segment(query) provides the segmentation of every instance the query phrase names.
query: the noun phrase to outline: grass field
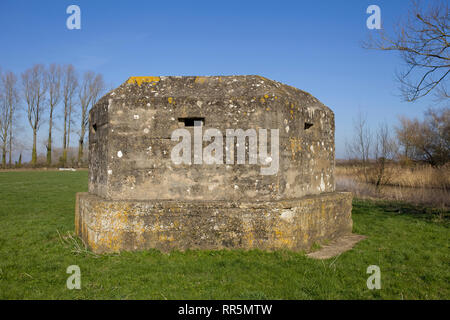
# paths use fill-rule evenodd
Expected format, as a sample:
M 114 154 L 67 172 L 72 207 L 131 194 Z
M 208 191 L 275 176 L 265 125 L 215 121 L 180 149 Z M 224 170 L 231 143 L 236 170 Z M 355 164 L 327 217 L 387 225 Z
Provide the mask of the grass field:
M 155 250 L 97 256 L 79 248 L 80 242 L 73 239 L 75 192 L 87 191 L 87 172 L 57 172 L 31 171 L 27 172 L 0 172 L 0 299 L 366 299 L 450 299 L 449 212 L 410 206 L 405 204 L 354 200 L 353 210 L 354 232 L 369 236 L 352 250 L 332 259 L 320 261 L 309 259 L 303 253 L 247 251 L 192 251 L 164 254 Z M 381 290 L 368 290 L 366 284 L 367 277 L 366 270 L 369 265 L 378 265 L 381 270 Z M 81 290 L 67 290 L 66 285 L 68 265 L 78 265 L 81 269 Z

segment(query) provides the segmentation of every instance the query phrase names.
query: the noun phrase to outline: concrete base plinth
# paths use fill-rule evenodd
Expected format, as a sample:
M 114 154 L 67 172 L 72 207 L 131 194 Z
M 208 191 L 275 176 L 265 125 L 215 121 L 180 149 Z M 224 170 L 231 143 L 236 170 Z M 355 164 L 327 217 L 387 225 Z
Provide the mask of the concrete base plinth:
M 76 201 L 75 226 L 77 235 L 96 253 L 113 252 L 124 250 L 138 250 L 154 248 L 164 251 L 194 249 L 254 249 L 273 250 L 277 249 L 308 250 L 313 243 L 335 239 L 352 231 L 351 208 L 352 197 L 351 193 L 335 192 L 289 200 L 255 202 L 251 203 L 228 201 L 174 201 L 168 200 L 134 201 L 109 200 L 87 193 L 78 193 Z

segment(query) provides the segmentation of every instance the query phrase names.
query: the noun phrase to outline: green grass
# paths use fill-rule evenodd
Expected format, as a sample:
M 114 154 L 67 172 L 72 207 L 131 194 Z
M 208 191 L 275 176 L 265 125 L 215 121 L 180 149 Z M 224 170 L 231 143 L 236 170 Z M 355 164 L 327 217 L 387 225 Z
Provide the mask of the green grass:
M 78 248 L 79 242 L 73 242 L 67 234 L 73 234 L 75 193 L 87 190 L 87 172 L 54 172 L 33 171 L 29 172 L 0 172 L 0 299 L 265 299 L 449 299 L 450 267 L 448 242 L 449 236 L 448 212 L 410 206 L 399 203 L 374 202 L 355 200 L 353 210 L 354 232 L 369 236 L 352 250 L 332 259 L 321 261 L 309 259 L 304 254 L 285 251 L 272 252 L 250 251 L 192 251 L 164 254 L 155 250 L 97 256 Z M 67 290 L 66 285 L 68 265 L 78 265 L 81 269 L 82 290 Z M 381 290 L 369 290 L 366 286 L 367 277 L 366 270 L 369 265 L 378 265 L 381 269 Z

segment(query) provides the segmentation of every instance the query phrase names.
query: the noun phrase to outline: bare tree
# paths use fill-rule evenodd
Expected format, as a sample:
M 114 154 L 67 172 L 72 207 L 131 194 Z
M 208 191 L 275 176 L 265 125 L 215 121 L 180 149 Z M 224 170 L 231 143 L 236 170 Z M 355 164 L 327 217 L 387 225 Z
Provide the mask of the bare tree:
M 372 138 L 370 130 L 367 123 L 367 118 L 360 110 L 357 116 L 354 120 L 354 133 L 353 140 L 349 143 L 347 143 L 347 153 L 350 158 L 358 159 L 361 163 L 364 177 L 366 182 L 368 181 L 368 170 L 370 151 L 371 153 Z
M 2 78 L 2 84 L 4 91 L 6 106 L 9 111 L 9 115 L 8 119 L 9 121 L 8 125 L 9 129 L 8 138 L 9 158 L 8 162 L 10 168 L 12 165 L 12 153 L 13 135 L 14 121 L 16 112 L 18 108 L 18 104 L 20 100 L 18 91 L 17 86 L 17 78 L 15 74 L 11 72 L 7 72 Z
M 443 108 L 439 109 L 429 109 L 425 114 L 423 122 L 416 119 L 404 119 L 396 129 L 397 137 L 401 146 L 406 149 L 405 153 L 409 159 L 416 161 L 421 161 L 426 162 L 434 166 L 442 165 L 450 161 L 450 108 Z
M 5 95 L 4 88 L 3 86 L 0 86 L 0 138 L 2 153 L 2 168 L 6 168 L 6 158 L 8 135 L 9 112 L 8 111 Z M 1 68 L 0 71 L 0 75 L 3 80 L 3 77 L 1 73 Z
M 9 112 L 3 97 L 2 95 L 2 101 L 0 101 L 0 138 L 2 153 L 2 163 L 1 161 L 2 168 L 6 168 L 6 162 L 7 148 L 9 128 L 8 125 L 9 120 L 8 117 Z
M 376 141 L 374 145 L 375 171 L 375 183 L 377 190 L 382 184 L 386 184 L 389 180 L 390 177 L 386 174 L 386 166 L 388 162 L 394 160 L 397 153 L 397 145 L 393 137 L 392 137 L 387 123 L 382 123 L 379 127 L 376 134 Z
M 67 151 L 70 145 L 70 136 L 71 130 L 72 114 L 74 103 L 74 95 L 78 86 L 78 81 L 76 73 L 74 67 L 71 65 L 67 65 L 63 67 L 62 74 L 62 97 L 64 109 L 63 116 L 64 120 L 63 121 L 64 128 L 63 129 L 63 144 L 62 165 L 65 166 L 67 162 Z
M 49 131 L 47 145 L 46 144 L 47 152 L 47 165 L 51 167 L 52 161 L 52 135 L 53 119 L 53 115 L 55 108 L 61 99 L 61 82 L 62 74 L 61 67 L 55 64 L 51 64 L 46 75 L 46 79 L 48 90 L 48 95 L 49 117 Z
M 426 111 L 424 123 L 425 129 L 425 133 L 428 137 L 427 141 L 428 143 L 427 147 L 428 147 L 432 156 L 432 160 L 430 163 L 433 165 L 441 165 L 450 161 L 450 108 L 434 109 L 430 108 Z
M 79 140 L 78 159 L 78 166 L 81 166 L 83 155 L 84 140 L 87 127 L 88 127 L 89 116 L 88 112 L 89 106 L 93 106 L 96 102 L 103 91 L 105 87 L 102 75 L 98 74 L 96 75 L 93 71 L 89 71 L 84 74 L 83 79 L 78 92 L 79 99 L 81 110 L 81 116 Z
M 31 162 L 32 166 L 36 166 L 37 158 L 36 143 L 37 137 L 37 133 L 41 124 L 45 105 L 45 96 L 47 91 L 46 80 L 46 71 L 43 65 L 37 64 L 31 68 L 22 73 L 22 77 L 23 95 L 27 105 L 27 114 L 29 123 L 33 131 L 33 141 L 32 158 Z
M 397 74 L 397 78 L 400 83 L 400 89 L 406 101 L 414 101 L 430 93 L 435 89 L 441 88 L 434 91 L 440 96 L 443 91 L 448 93 L 448 90 L 442 89 L 445 84 L 445 80 L 450 71 L 449 38 L 450 33 L 449 24 L 449 9 L 447 1 L 434 1 L 426 8 L 422 8 L 417 1 L 412 1 L 412 8 L 406 21 L 399 23 L 393 35 L 389 35 L 382 31 L 375 37 L 369 37 L 369 40 L 362 44 L 365 48 L 399 52 L 406 67 L 404 71 Z M 448 98 L 445 94 L 441 97 Z
M 407 162 L 413 158 L 414 148 L 414 142 L 413 144 L 414 137 L 419 129 L 419 123 L 417 119 L 410 119 L 402 115 L 399 119 L 399 125 L 395 127 L 395 130 L 399 145 L 404 153 L 400 157 L 403 161 Z

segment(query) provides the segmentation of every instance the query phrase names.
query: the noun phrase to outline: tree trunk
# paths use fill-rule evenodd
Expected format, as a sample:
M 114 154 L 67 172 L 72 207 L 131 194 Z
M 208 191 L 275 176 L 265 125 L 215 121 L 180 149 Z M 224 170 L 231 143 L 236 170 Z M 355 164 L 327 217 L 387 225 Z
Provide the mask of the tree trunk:
M 9 146 L 9 167 L 12 168 L 12 138 L 11 133 L 10 131 Z
M 9 167 L 12 168 L 12 131 L 10 127 L 9 143 Z
M 81 167 L 83 155 L 83 140 L 85 140 L 81 138 L 79 141 L 78 158 L 78 167 Z
M 53 108 L 51 107 L 50 115 L 49 120 L 49 132 L 47 150 L 47 166 L 51 166 L 52 162 L 52 120 Z
M 4 168 L 5 170 L 6 166 L 6 142 L 5 142 L 2 147 L 2 168 Z
M 378 174 L 376 184 L 376 191 L 378 192 L 382 182 L 384 176 L 385 166 L 385 160 L 384 158 L 382 159 L 376 160 L 379 161 L 378 166 L 379 166 L 378 170 Z
M 13 113 L 13 109 L 11 104 L 10 108 L 9 119 L 9 167 L 12 168 L 12 131 Z
M 67 161 L 67 151 L 70 146 L 70 135 L 71 119 L 71 106 L 69 109 L 68 122 L 67 139 L 67 143 L 65 155 Z
M 32 158 L 31 163 L 33 167 L 35 167 L 37 162 L 36 142 L 37 136 L 37 131 L 34 127 L 33 132 L 33 141 Z
M 8 126 L 2 129 L 3 138 L 2 139 L 2 160 L 1 164 L 2 168 L 6 169 L 6 157 L 8 142 L 8 137 L 9 127 L 9 123 Z
M 64 127 L 63 132 L 64 130 L 63 137 L 63 146 L 62 163 L 63 167 L 67 166 L 66 165 L 67 157 L 67 108 L 65 105 L 64 116 Z

